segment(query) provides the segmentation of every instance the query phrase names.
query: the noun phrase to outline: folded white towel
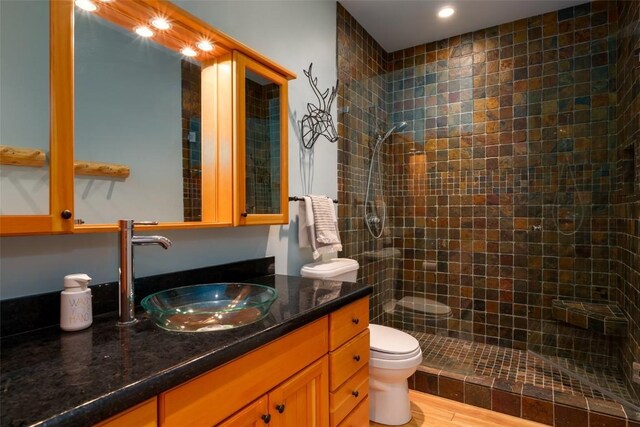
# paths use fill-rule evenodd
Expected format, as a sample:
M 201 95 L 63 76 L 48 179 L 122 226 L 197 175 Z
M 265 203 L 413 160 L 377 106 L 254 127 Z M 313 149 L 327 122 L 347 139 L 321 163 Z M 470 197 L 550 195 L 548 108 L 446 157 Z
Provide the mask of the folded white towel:
M 310 195 L 313 209 L 313 217 L 315 225 L 315 229 L 316 239 L 318 243 L 329 244 L 341 244 L 336 223 L 335 207 L 332 200 L 326 196 L 318 196 Z
M 301 248 L 306 247 L 311 247 L 314 259 L 320 258 L 321 254 L 338 252 L 342 250 L 342 247 L 337 226 L 337 221 L 333 200 L 325 196 L 304 196 L 304 202 L 299 203 L 299 245 Z
M 298 202 L 298 232 L 299 248 L 307 248 L 311 246 L 309 240 L 309 235 L 307 215 L 307 204 L 306 198 Z M 310 198 L 309 200 L 309 206 L 311 206 Z

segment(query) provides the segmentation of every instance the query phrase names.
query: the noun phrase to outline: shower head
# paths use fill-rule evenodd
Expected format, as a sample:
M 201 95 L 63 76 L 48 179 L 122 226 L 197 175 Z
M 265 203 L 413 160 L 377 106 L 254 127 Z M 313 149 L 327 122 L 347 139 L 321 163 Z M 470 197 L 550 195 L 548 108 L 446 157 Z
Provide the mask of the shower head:
M 402 130 L 408 126 L 408 122 L 404 121 L 392 126 L 384 135 L 385 136 L 379 135 L 379 141 L 383 141 L 387 139 L 392 133 L 397 132 Z

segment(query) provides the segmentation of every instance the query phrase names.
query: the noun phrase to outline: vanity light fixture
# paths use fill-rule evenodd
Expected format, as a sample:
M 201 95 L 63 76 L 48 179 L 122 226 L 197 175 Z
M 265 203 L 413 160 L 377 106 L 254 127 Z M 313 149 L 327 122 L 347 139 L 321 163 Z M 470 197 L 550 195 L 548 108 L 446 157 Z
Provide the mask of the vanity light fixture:
M 445 6 L 438 11 L 438 16 L 441 18 L 447 18 L 452 16 L 455 12 L 455 11 L 452 7 L 448 6 Z
M 171 24 L 169 23 L 167 19 L 161 17 L 157 17 L 151 20 L 151 25 L 160 30 L 167 30 L 171 28 Z
M 93 12 L 97 10 L 97 6 L 90 0 L 76 0 L 75 3 L 76 6 L 84 10 L 89 12 Z
M 154 35 L 153 31 L 149 28 L 145 26 L 139 26 L 134 29 L 134 30 L 139 36 L 147 38 L 151 37 Z
M 212 51 L 214 48 L 214 44 L 211 42 L 207 40 L 200 40 L 196 45 L 199 50 L 206 52 Z
M 190 47 L 183 47 L 185 48 L 181 49 L 181 53 L 185 56 L 190 57 L 195 57 L 197 54 L 197 52 L 193 49 Z

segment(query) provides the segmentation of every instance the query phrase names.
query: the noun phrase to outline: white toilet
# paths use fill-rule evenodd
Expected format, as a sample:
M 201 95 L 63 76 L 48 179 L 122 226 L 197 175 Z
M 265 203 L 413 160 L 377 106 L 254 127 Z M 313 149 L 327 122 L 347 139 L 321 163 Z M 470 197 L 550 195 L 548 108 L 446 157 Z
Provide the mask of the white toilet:
M 369 324 L 370 334 L 369 391 L 370 403 L 370 420 L 379 423 L 389 425 L 400 425 L 408 423 L 412 419 L 408 394 L 408 379 L 416 370 L 422 361 L 422 354 L 419 343 L 415 338 L 408 334 L 396 329 L 380 325 Z
M 390 425 L 401 425 L 411 421 L 411 414 L 408 393 L 408 379 L 416 370 L 422 359 L 422 353 L 418 341 L 410 335 L 399 330 L 379 325 L 370 324 L 369 328 L 370 332 L 370 347 L 369 378 L 370 420 L 378 423 Z M 306 264 L 301 270 L 301 277 L 334 281 L 356 281 L 359 264 L 355 260 L 343 258 L 335 258 L 330 260 Z

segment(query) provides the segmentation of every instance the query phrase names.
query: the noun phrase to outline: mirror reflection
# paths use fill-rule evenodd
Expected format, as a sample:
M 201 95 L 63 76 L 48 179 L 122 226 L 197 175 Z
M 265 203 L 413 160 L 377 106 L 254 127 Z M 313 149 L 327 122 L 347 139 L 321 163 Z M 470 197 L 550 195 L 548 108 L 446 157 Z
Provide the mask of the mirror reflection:
M 43 1 L 0 0 L 0 103 L 2 110 L 0 117 L 0 145 L 22 149 L 35 149 L 47 155 L 49 150 L 49 3 Z M 0 166 L 0 215 L 45 215 L 49 213 L 49 164 L 43 159 L 43 165 L 26 167 L 4 164 Z
M 247 69 L 245 80 L 246 125 L 246 212 L 250 214 L 272 214 L 280 212 L 280 155 L 280 86 L 268 79 Z
M 98 16 L 76 9 L 75 14 L 75 161 L 108 163 L 127 166 L 130 172 L 127 177 L 75 175 L 75 202 L 76 218 L 88 223 L 112 223 L 121 218 L 128 217 L 166 222 L 201 221 L 201 105 L 200 64 L 179 53 L 113 24 Z

